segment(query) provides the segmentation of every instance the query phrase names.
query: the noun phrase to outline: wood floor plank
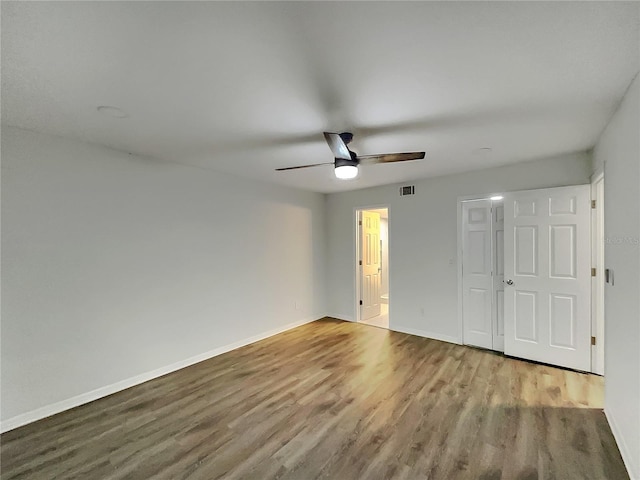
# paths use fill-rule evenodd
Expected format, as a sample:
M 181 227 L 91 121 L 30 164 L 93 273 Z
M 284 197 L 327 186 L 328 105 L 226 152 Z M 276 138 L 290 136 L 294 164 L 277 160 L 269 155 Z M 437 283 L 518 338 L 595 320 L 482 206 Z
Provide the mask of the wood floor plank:
M 77 408 L 0 435 L 0 479 L 215 479 L 306 480 L 319 479 L 544 480 L 623 480 L 629 478 L 603 412 L 603 378 L 510 358 L 500 354 L 331 319 L 324 319 L 247 346 Z

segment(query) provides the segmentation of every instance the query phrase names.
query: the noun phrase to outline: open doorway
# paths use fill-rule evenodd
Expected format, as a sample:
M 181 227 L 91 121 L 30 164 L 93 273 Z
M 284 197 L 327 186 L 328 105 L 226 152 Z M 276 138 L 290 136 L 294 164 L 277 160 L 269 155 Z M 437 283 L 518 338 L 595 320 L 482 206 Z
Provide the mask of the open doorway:
M 389 328 L 389 231 L 389 207 L 365 208 L 356 210 L 356 219 L 357 243 L 356 282 L 357 302 L 356 309 L 358 322 L 381 328 Z

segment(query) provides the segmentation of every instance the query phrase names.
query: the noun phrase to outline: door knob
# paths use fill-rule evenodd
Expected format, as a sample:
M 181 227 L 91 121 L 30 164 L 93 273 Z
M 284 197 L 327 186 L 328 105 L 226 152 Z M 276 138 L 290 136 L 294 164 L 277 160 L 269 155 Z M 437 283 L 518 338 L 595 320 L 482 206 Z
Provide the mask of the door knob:
M 510 286 L 513 285 L 514 282 L 510 279 L 506 281 L 506 284 Z

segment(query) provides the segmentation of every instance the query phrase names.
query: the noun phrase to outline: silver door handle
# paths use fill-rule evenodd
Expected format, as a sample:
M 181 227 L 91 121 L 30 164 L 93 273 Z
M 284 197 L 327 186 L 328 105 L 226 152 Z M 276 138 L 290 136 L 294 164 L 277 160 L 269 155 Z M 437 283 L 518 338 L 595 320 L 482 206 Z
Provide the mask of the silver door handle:
M 505 282 L 505 283 L 510 286 L 514 284 L 514 282 L 510 279 Z

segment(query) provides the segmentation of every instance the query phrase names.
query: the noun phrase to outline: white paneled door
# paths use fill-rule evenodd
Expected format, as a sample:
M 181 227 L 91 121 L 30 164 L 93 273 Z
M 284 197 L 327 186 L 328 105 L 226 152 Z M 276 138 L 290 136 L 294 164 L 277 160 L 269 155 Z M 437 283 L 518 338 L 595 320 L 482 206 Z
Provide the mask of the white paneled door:
M 463 254 L 462 280 L 463 322 L 464 327 L 463 334 L 464 344 L 493 349 L 492 328 L 492 243 L 491 200 L 487 199 L 462 202 Z
M 360 320 L 365 320 L 380 315 L 381 311 L 380 297 L 381 277 L 380 234 L 380 214 L 376 212 L 366 211 L 362 211 L 361 224 L 361 262 L 362 266 L 361 273 L 361 313 Z
M 505 259 L 504 266 L 505 294 L 504 312 L 505 354 L 584 371 L 591 371 L 591 331 L 590 308 L 591 281 L 590 226 L 590 185 L 574 186 L 518 192 L 504 195 L 504 239 Z

